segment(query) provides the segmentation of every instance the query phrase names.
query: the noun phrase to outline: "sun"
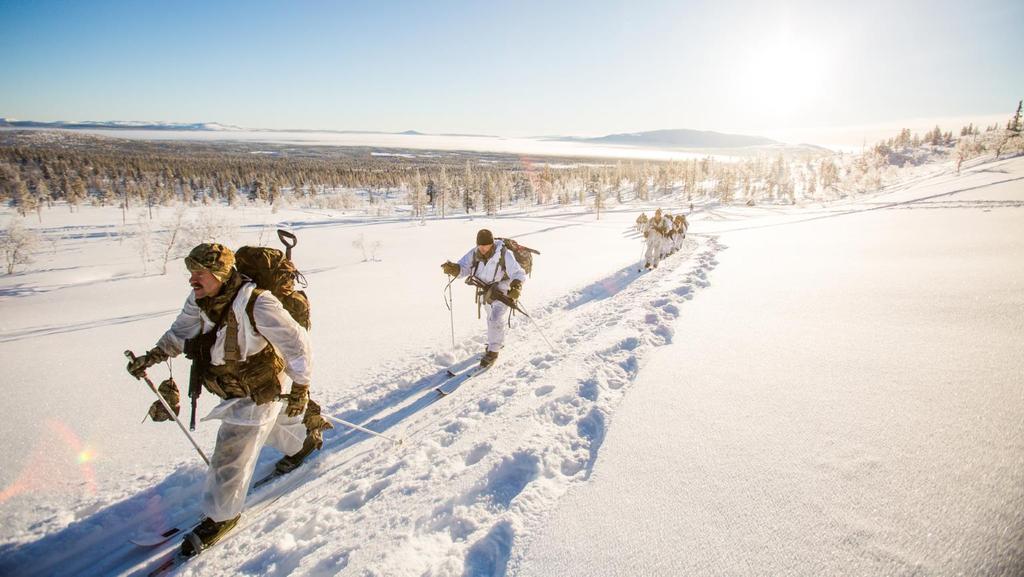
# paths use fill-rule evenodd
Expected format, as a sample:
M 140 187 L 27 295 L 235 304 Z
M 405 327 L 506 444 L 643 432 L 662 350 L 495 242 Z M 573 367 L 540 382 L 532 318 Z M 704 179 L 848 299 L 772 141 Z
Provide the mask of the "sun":
M 746 94 L 752 95 L 762 115 L 781 121 L 791 121 L 810 104 L 820 101 L 828 82 L 830 64 L 825 50 L 819 45 L 813 46 L 800 43 L 797 39 L 784 36 L 753 42 L 740 66 L 741 74 L 740 84 Z

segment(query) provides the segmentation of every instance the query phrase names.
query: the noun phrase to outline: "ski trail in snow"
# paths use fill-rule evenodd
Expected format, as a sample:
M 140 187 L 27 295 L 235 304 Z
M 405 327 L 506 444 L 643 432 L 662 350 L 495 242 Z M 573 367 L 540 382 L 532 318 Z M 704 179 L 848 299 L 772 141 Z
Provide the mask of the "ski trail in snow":
M 682 250 L 654 271 L 638 275 L 633 265 L 531 312 L 558 348 L 552 352 L 524 319 L 514 322 L 501 358 L 489 372 L 469 381 L 447 398 L 431 390 L 443 377 L 436 360 L 424 359 L 398 380 L 397 372 L 369 385 L 358 407 L 343 416 L 382 432 L 406 438 L 406 444 L 388 449 L 388 442 L 372 441 L 356 456 L 350 451 L 370 439 L 362 433 L 338 431 L 311 463 L 315 476 L 281 499 L 272 511 L 247 523 L 236 536 L 188 564 L 183 574 L 245 573 L 270 568 L 269 574 L 336 574 L 349 569 L 365 575 L 502 575 L 514 557 L 518 541 L 526 541 L 545 514 L 570 486 L 588 480 L 616 406 L 641 369 L 643 359 L 652 348 L 671 342 L 681 306 L 709 285 L 708 274 L 716 265 L 715 254 L 723 248 L 714 237 L 687 240 Z M 473 338 L 460 346 L 465 352 L 483 347 Z M 476 361 L 473 356 L 458 364 L 466 367 Z
M 475 364 L 483 347 L 483 330 L 457 346 L 458 362 L 447 352 L 383 366 L 357 397 L 324 402 L 326 412 L 407 441 L 399 446 L 340 426 L 328 435 L 324 449 L 311 457 L 299 484 L 286 478 L 251 496 L 250 506 L 238 528 L 214 548 L 171 573 L 186 575 L 224 574 L 331 575 L 351 571 L 369 575 L 501 575 L 514 559 L 516 549 L 570 485 L 588 480 L 616 406 L 634 380 L 648 351 L 670 341 L 682 305 L 707 285 L 720 245 L 714 236 L 690 237 L 681 250 L 652 271 L 638 274 L 634 263 L 586 286 L 540 306 L 529 306 L 534 319 L 556 347 L 553 351 L 525 318 L 515 316 L 499 361 L 490 371 L 470 380 L 446 398 L 433 391 L 449 366 L 459 371 Z M 142 528 L 155 529 L 195 519 L 203 469 L 192 465 L 161 481 L 153 493 L 141 494 L 78 526 L 29 546 L 4 559 L 36 575 L 146 574 L 179 545 L 178 539 L 148 550 L 127 543 Z M 265 470 L 275 456 L 264 455 L 258 470 Z M 35 567 L 25 557 L 38 556 Z M 272 507 L 259 505 L 274 498 Z

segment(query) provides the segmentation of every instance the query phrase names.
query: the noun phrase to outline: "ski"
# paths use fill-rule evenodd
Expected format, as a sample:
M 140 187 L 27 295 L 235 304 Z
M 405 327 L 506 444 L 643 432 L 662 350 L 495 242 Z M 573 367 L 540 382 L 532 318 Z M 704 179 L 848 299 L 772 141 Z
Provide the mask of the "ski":
M 433 389 L 443 396 L 447 396 L 453 392 L 466 381 L 487 371 L 492 365 L 486 367 L 478 365 L 465 370 L 460 373 L 453 373 L 449 370 L 449 378 Z
M 156 577 L 164 574 L 168 572 L 176 566 L 184 562 L 185 558 L 182 557 L 180 553 L 176 552 L 172 555 L 160 565 L 152 571 L 147 574 L 148 577 Z
M 262 513 L 268 510 L 279 500 L 290 493 L 290 490 L 301 483 L 312 469 L 312 467 L 304 466 L 288 473 L 278 473 L 276 469 L 253 483 L 250 492 L 278 478 L 286 476 L 290 479 L 289 483 L 274 494 L 244 509 L 239 523 L 227 534 L 195 555 L 190 557 L 182 555 L 179 547 L 169 553 L 148 573 L 148 577 L 158 577 L 167 573 L 186 563 L 192 559 L 201 555 L 206 551 L 229 539 L 254 521 L 260 518 Z M 149 546 L 155 546 L 165 543 L 177 535 L 184 535 L 187 531 L 182 525 L 168 530 L 161 534 L 162 538 Z M 189 527 L 188 531 L 192 530 L 202 522 L 198 521 L 194 525 Z M 133 543 L 139 544 L 139 539 L 132 539 Z
M 171 539 L 175 536 L 181 534 L 185 529 L 181 526 L 175 526 L 161 533 L 145 534 L 139 535 L 130 539 L 131 543 L 137 546 L 146 548 L 155 547 L 164 543 Z
M 134 545 L 145 548 L 150 548 L 159 546 L 174 538 L 191 530 L 201 522 L 201 516 L 199 521 L 188 524 L 177 525 L 162 532 L 147 533 L 135 536 L 129 540 Z M 271 483 L 276 480 L 290 474 L 278 472 L 275 467 L 271 472 L 252 483 L 250 489 L 250 495 L 260 488 Z M 288 491 L 282 491 L 268 499 L 258 501 L 244 511 L 250 513 L 257 512 L 269 506 L 285 495 Z M 300 481 L 304 474 L 296 475 L 296 482 Z M 305 469 L 304 466 L 297 469 Z
M 193 556 L 187 556 L 181 553 L 180 549 L 176 550 L 171 553 L 156 567 L 148 573 L 148 577 L 157 577 L 166 573 L 176 568 L 201 555 L 206 551 L 233 535 L 242 526 L 241 522 L 229 532 L 224 534 L 217 540 L 206 546 Z M 250 517 L 251 520 L 256 517 Z M 197 542 L 198 538 L 194 537 Z

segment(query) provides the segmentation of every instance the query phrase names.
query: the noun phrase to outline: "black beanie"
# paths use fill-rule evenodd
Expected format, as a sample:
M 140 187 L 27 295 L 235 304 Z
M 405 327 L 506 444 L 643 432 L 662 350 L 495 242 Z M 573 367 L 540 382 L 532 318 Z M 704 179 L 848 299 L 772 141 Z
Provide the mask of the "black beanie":
M 476 241 L 477 246 L 490 245 L 494 243 L 493 235 L 490 230 L 485 229 L 481 229 L 477 234 Z

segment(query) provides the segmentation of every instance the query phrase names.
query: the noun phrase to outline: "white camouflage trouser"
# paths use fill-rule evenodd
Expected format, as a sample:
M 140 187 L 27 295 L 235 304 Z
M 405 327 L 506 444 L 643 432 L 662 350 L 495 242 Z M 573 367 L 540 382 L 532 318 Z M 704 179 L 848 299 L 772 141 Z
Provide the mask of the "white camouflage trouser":
M 494 301 L 489 305 L 485 305 L 487 312 L 486 316 L 487 322 L 487 350 L 494 352 L 500 351 L 503 346 L 507 324 L 507 316 L 509 312 L 509 307 L 505 304 L 498 301 Z
M 647 249 L 645 253 L 645 265 L 649 265 L 653 267 L 657 265 L 662 257 L 663 252 L 661 236 L 656 233 L 647 235 Z
M 284 410 L 286 405 L 281 402 L 274 402 L 257 405 L 249 398 L 237 398 L 223 401 L 201 420 L 222 420 L 217 436 L 216 446 L 212 456 L 201 504 L 202 512 L 211 519 L 218 522 L 231 519 L 239 515 L 243 508 L 260 450 L 267 443 L 288 456 L 301 450 L 306 434 L 302 413 L 295 417 L 288 417 Z

